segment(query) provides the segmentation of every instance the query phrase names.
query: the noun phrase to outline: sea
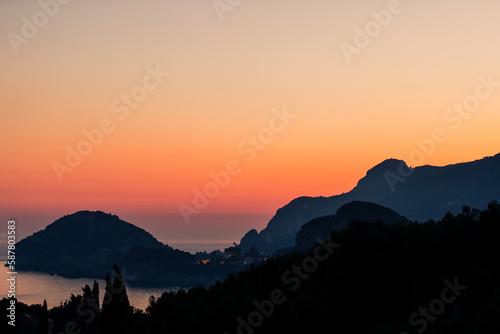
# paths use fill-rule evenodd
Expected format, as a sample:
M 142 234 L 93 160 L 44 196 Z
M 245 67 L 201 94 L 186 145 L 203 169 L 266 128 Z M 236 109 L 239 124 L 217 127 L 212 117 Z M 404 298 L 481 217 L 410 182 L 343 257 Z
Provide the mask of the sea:
M 70 298 L 71 294 L 77 295 L 82 293 L 82 289 L 85 285 L 89 285 L 92 289 L 94 278 L 67 278 L 56 275 L 50 275 L 46 273 L 17 271 L 15 283 L 15 290 L 16 298 L 21 302 L 28 305 L 37 304 L 42 304 L 45 299 L 49 309 L 59 305 Z M 129 299 L 132 306 L 139 309 L 145 310 L 149 304 L 149 300 L 150 296 L 159 297 L 164 292 L 180 290 L 178 287 L 142 288 L 128 286 L 126 273 L 123 273 Z M 204 242 L 200 243 L 188 242 L 180 242 L 176 243 L 168 243 L 171 247 L 192 253 L 201 252 L 205 251 L 210 252 L 217 249 L 223 250 L 232 244 L 229 242 Z M 4 257 L 0 257 L 1 264 L 0 299 L 7 297 L 9 290 L 8 273 L 8 268 L 3 266 L 6 260 Z M 99 284 L 101 300 L 105 293 L 105 282 L 103 278 L 95 279 Z

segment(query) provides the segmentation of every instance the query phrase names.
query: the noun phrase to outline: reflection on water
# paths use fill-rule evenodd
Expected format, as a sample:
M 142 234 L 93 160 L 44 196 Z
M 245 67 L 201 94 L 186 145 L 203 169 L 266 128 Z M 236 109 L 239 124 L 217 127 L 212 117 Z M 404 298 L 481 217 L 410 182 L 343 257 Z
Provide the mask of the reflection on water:
M 56 275 L 52 276 L 48 274 L 31 272 L 18 272 L 16 278 L 16 296 L 18 300 L 28 305 L 35 304 L 42 304 L 45 298 L 49 308 L 56 306 L 70 298 L 71 294 L 82 294 L 82 289 L 86 284 L 92 288 L 94 279 L 86 278 L 68 279 Z M 125 284 L 127 288 L 127 292 L 131 305 L 137 308 L 145 310 L 149 303 L 149 296 L 159 297 L 164 291 L 174 291 L 178 288 L 137 288 L 129 287 L 125 278 Z M 7 278 L 8 269 L 2 263 L 0 287 L 0 298 L 7 297 L 9 289 Z M 100 290 L 100 304 L 105 293 L 105 283 L 104 279 L 97 279 Z

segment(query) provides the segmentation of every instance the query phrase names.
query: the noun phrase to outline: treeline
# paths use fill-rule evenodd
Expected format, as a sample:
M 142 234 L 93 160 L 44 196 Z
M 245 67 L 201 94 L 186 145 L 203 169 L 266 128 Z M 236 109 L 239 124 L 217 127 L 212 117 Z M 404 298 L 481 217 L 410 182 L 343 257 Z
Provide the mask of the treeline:
M 500 333 L 500 267 L 497 262 L 500 251 L 500 205 L 493 201 L 484 212 L 464 207 L 462 213 L 456 215 L 448 214 L 438 222 L 399 224 L 390 226 L 380 223 L 351 222 L 349 229 L 332 233 L 328 242 L 340 244 L 328 258 L 314 267 L 315 251 L 296 253 L 269 260 L 264 264 L 228 277 L 224 282 L 216 284 L 207 289 L 201 287 L 175 293 L 165 293 L 156 300 L 152 300 L 147 312 L 151 323 L 165 322 L 167 333 L 322 333 L 326 328 L 333 333 L 423 333 Z M 282 303 L 272 302 L 272 294 L 282 290 L 283 296 L 274 300 Z M 457 290 L 452 292 L 448 284 Z M 443 294 L 445 302 L 440 301 Z
M 85 333 L 142 333 L 142 329 L 136 326 L 144 313 L 132 307 L 129 302 L 126 289 L 120 272 L 117 266 L 112 266 L 115 276 L 113 280 L 107 275 L 106 280 L 105 293 L 100 304 L 99 284 L 95 280 L 92 289 L 87 284 L 82 290 L 83 294 L 75 296 L 71 294 L 70 299 L 48 311 L 45 299 L 42 305 L 34 305 L 28 306 L 20 302 L 16 302 L 16 316 L 15 327 L 8 325 L 6 321 L 2 322 L 1 333 L 45 334 L 54 333 L 76 334 Z M 0 301 L 1 309 L 4 313 L 10 302 L 9 298 L 5 298 Z
M 308 252 L 291 254 L 270 259 L 265 263 L 234 274 L 208 288 L 201 287 L 165 293 L 157 299 L 151 298 L 146 312 L 135 310 L 129 305 L 125 287 L 116 279 L 107 283 L 106 294 L 112 296 L 115 304 L 107 303 L 108 313 L 103 303 L 91 324 L 85 323 L 89 318 L 79 317 L 81 333 L 173 333 L 178 334 L 197 333 L 317 333 L 321 332 L 374 334 L 389 333 L 401 334 L 412 333 L 445 334 L 500 333 L 500 267 L 497 262 L 500 251 L 500 205 L 492 201 L 484 211 L 464 207 L 462 212 L 456 215 L 448 214 L 439 221 L 391 225 L 353 221 L 348 229 L 333 233 Z M 49 322 L 59 329 L 78 318 L 78 311 L 71 301 L 48 311 Z M 36 308 L 29 306 L 25 311 L 31 322 L 38 324 L 43 316 L 43 305 Z

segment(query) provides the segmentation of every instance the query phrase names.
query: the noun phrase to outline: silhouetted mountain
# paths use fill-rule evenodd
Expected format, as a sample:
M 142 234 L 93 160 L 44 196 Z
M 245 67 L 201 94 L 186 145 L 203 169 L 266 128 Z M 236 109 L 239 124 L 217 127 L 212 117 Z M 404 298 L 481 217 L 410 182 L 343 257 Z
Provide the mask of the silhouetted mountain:
M 102 212 L 81 211 L 60 218 L 42 230 L 18 242 L 16 248 L 18 255 L 16 260 L 18 269 L 56 273 L 60 275 L 71 277 L 87 277 L 96 275 L 100 276 L 109 270 L 113 263 L 121 263 L 129 250 L 133 247 L 143 247 L 161 249 L 172 249 L 157 240 L 149 233 L 144 230 L 122 220 L 117 216 Z
M 276 214 L 259 234 L 252 233 L 251 238 L 246 236 L 240 241 L 240 247 L 244 252 L 253 247 L 270 254 L 281 248 L 293 246 L 296 233 L 300 230 L 301 226 L 315 218 L 334 214 L 343 205 L 355 200 L 375 203 L 389 208 L 398 212 L 411 220 L 420 220 L 437 219 L 447 212 L 457 213 L 464 204 L 479 208 L 485 208 L 488 202 L 500 199 L 500 153 L 493 157 L 487 157 L 473 162 L 463 163 L 441 167 L 425 166 L 410 169 L 404 161 L 392 159 L 387 160 L 369 170 L 365 177 L 361 179 L 353 190 L 345 194 L 328 197 L 301 197 L 293 200 L 288 204 L 278 210 Z
M 398 223 L 408 224 L 409 220 L 390 209 L 373 203 L 358 201 L 354 201 L 340 207 L 334 215 L 327 216 L 316 218 L 302 226 L 300 231 L 296 234 L 294 251 L 306 251 L 313 247 L 317 242 L 318 237 L 324 239 L 334 231 L 339 231 L 348 227 L 351 221 L 363 221 L 371 223 L 381 221 L 390 225 Z
M 101 212 L 81 211 L 56 220 L 44 229 L 20 241 L 16 246 L 17 256 L 17 268 L 21 270 L 54 273 L 67 277 L 101 277 L 115 264 L 122 268 L 124 277 L 129 285 L 153 286 L 191 287 L 197 285 L 208 285 L 223 278 L 229 273 L 243 268 L 245 264 L 220 261 L 216 263 L 200 264 L 195 255 L 180 250 L 176 250 L 156 240 L 151 234 L 136 226 L 119 219 L 119 217 Z

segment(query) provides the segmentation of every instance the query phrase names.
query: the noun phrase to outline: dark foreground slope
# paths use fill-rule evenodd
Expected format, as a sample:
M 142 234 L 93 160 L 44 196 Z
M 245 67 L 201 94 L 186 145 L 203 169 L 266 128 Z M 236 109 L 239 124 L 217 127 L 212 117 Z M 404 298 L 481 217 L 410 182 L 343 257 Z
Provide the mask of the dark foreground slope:
M 296 253 L 270 260 L 261 266 L 234 275 L 208 289 L 200 288 L 178 293 L 167 293 L 150 304 L 147 324 L 153 326 L 163 322 L 168 333 L 322 333 L 326 327 L 331 333 L 362 333 L 379 334 L 407 332 L 412 333 L 444 334 L 500 333 L 500 270 L 497 257 L 500 251 L 500 205 L 492 202 L 487 210 L 480 212 L 466 208 L 459 215 L 448 214 L 438 222 L 387 225 L 379 223 L 353 222 L 350 228 L 339 232 L 333 232 L 328 247 L 306 253 Z M 331 248 L 331 255 L 326 248 Z
M 301 197 L 293 200 L 288 204 L 278 210 L 276 214 L 269 222 L 266 228 L 259 233 L 255 230 L 250 231 L 241 239 L 240 246 L 243 251 L 253 247 L 270 254 L 281 248 L 294 246 L 295 236 L 300 229 L 302 225 L 316 218 L 335 214 L 336 210 L 345 204 L 354 201 L 361 201 L 372 202 L 389 208 L 403 215 L 411 220 L 425 221 L 431 219 L 439 219 L 447 212 L 458 213 L 463 205 L 468 205 L 479 208 L 485 208 L 488 203 L 493 200 L 500 200 L 500 153 L 493 157 L 487 157 L 480 160 L 441 167 L 427 166 L 418 167 L 410 170 L 404 161 L 392 159 L 387 160 L 369 170 L 365 177 L 361 179 L 353 190 L 345 194 L 328 197 Z

